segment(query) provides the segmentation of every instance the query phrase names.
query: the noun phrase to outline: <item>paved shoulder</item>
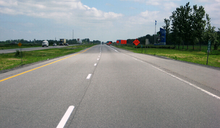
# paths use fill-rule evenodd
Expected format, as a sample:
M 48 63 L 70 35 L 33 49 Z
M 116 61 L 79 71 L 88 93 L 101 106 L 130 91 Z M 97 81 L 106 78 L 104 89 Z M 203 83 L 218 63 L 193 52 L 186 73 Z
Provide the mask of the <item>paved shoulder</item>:
M 123 49 L 115 48 L 117 49 L 121 52 L 133 57 L 134 57 L 148 63 L 160 68 L 166 71 L 183 79 L 191 82 L 203 88 L 216 94 L 220 96 L 220 73 L 220 69 L 203 66 L 201 65 L 188 63 L 174 60 L 170 59 L 166 59 L 158 57 L 153 56 L 151 55 L 141 54 L 130 52 L 126 50 L 121 50 Z

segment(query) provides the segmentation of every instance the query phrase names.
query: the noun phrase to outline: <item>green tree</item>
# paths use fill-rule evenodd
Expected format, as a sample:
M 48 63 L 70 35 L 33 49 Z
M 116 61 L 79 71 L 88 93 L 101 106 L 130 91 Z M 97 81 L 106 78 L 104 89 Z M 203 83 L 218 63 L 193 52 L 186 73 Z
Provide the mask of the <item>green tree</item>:
M 169 44 L 170 40 L 169 42 L 170 38 L 169 39 L 170 34 L 170 20 L 165 18 L 164 20 L 165 26 L 162 27 L 166 30 L 166 43 Z
M 187 46 L 187 51 L 188 49 L 188 45 L 191 44 L 193 45 L 193 51 L 194 49 L 194 45 L 200 43 L 200 51 L 201 49 L 201 43 L 203 39 L 207 40 L 208 37 L 212 39 L 215 44 L 218 44 L 217 37 L 213 32 L 213 28 L 211 26 L 207 26 L 206 33 L 204 33 L 206 24 L 205 15 L 205 10 L 203 6 L 200 6 L 194 5 L 192 9 L 190 6 L 188 1 L 185 6 L 181 6 L 174 11 L 173 11 L 171 16 L 170 17 L 172 24 L 171 32 L 175 41 L 178 41 L 178 48 L 180 44 L 183 44 L 183 49 L 185 43 Z M 208 23 L 210 23 L 210 21 L 209 17 L 206 17 Z
M 192 36 L 190 35 L 192 34 L 190 34 L 192 30 L 191 31 L 191 27 L 192 21 L 190 20 L 191 18 L 191 14 L 192 10 L 190 6 L 189 5 L 190 3 L 188 2 L 185 6 L 181 6 L 178 8 L 176 8 L 176 11 L 172 12 L 172 16 L 170 18 L 172 22 L 172 31 L 176 33 L 177 32 L 178 34 L 177 35 L 179 39 L 181 39 L 178 44 L 182 42 L 183 42 L 183 46 L 184 48 L 184 43 L 188 44 L 187 45 L 187 49 L 188 49 L 188 45 Z
M 180 13 L 179 8 L 177 8 L 176 11 L 173 11 L 171 16 L 170 17 L 170 18 L 172 22 L 172 28 L 171 26 L 172 35 L 175 45 L 177 44 L 178 45 L 178 49 L 179 49 L 180 41 L 179 42 L 178 37 L 182 36 L 181 35 L 181 32 L 179 28 L 178 24 L 180 24 L 178 19 L 176 18 L 179 17 Z
M 220 42 L 219 43 L 218 36 L 218 35 L 216 31 L 215 32 L 215 27 L 213 26 L 211 26 L 211 19 L 207 13 L 206 16 L 207 24 L 204 34 L 204 39 L 206 42 L 207 44 L 209 40 L 213 43 L 211 44 L 214 45 L 214 50 L 217 50 Z
M 191 15 L 192 27 L 192 34 L 193 40 L 192 38 L 193 51 L 194 49 L 194 45 L 198 43 L 200 43 L 200 49 L 201 51 L 201 46 L 202 36 L 205 29 L 206 24 L 206 20 L 204 20 L 205 15 L 205 11 L 203 6 L 199 6 L 199 9 L 196 4 L 195 6 L 194 4 L 193 9 L 193 14 Z

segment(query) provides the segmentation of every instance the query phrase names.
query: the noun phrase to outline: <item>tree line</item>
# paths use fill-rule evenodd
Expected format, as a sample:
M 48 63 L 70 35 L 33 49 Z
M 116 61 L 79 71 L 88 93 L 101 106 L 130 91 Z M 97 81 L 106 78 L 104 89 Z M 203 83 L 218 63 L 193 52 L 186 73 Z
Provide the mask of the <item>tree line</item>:
M 207 46 L 209 39 L 214 47 L 214 50 L 217 50 L 220 44 L 220 28 L 218 28 L 218 31 L 215 31 L 216 27 L 211 25 L 211 19 L 207 13 L 205 11 L 204 7 L 202 6 L 193 5 L 191 8 L 190 3 L 189 1 L 185 6 L 181 6 L 177 8 L 176 9 L 168 19 L 166 17 L 164 20 L 165 25 L 163 27 L 166 31 L 166 44 L 169 45 L 173 45 L 179 49 L 180 49 L 181 44 L 183 47 L 187 46 L 187 50 L 188 50 L 188 46 L 191 45 L 193 46 L 193 51 L 195 45 L 200 45 L 200 51 L 203 44 Z M 145 44 L 145 40 L 148 39 L 152 45 L 154 42 L 154 35 L 148 35 L 150 34 L 147 35 L 142 37 L 136 38 L 142 43 L 140 44 Z M 128 44 L 132 44 L 132 42 L 136 39 L 128 39 L 127 42 Z
M 165 26 L 162 27 L 166 30 L 167 41 L 168 45 L 170 43 L 172 43 L 179 46 L 178 47 L 179 49 L 180 45 L 186 45 L 188 50 L 188 45 L 193 45 L 193 50 L 195 45 L 199 44 L 201 50 L 201 45 L 203 44 L 207 44 L 209 40 L 211 41 L 214 47 L 214 50 L 217 50 L 220 43 L 220 28 L 219 31 L 215 31 L 215 27 L 211 25 L 211 19 L 207 13 L 205 11 L 204 7 L 202 6 L 193 5 L 193 7 L 190 6 L 190 2 L 187 2 L 185 6 L 181 6 L 177 8 L 176 9 L 169 18 L 170 19 L 164 19 Z
M 35 40 L 31 40 L 27 41 L 29 40 L 19 39 L 14 39 L 16 40 L 12 40 L 0 41 L 0 44 L 15 45 L 19 44 L 17 43 L 22 43 L 23 46 L 23 44 L 26 45 L 34 45 L 32 46 L 37 45 L 41 45 L 44 40 L 37 40 L 33 39 Z M 67 39 L 66 42 L 70 44 L 74 44 L 78 42 L 77 41 L 76 39 Z M 58 43 L 61 41 L 57 40 L 47 40 L 49 43 L 49 45 L 53 45 L 55 43 L 59 44 Z
M 22 43 L 22 46 L 41 46 L 41 45 L 44 40 L 31 40 L 27 41 L 29 40 L 19 39 L 14 39 L 16 40 L 12 40 L 0 41 L 0 46 L 9 46 L 16 45 L 17 47 L 18 43 Z M 83 44 L 88 43 L 99 44 L 102 42 L 98 40 L 89 41 L 91 40 L 88 38 L 84 39 L 81 39 L 83 40 L 79 43 L 85 43 Z M 66 43 L 71 44 L 77 44 L 80 42 L 76 40 L 78 39 L 66 39 Z M 55 42 L 58 46 L 60 42 L 60 41 L 61 40 L 46 40 L 48 41 L 50 46 L 54 44 Z

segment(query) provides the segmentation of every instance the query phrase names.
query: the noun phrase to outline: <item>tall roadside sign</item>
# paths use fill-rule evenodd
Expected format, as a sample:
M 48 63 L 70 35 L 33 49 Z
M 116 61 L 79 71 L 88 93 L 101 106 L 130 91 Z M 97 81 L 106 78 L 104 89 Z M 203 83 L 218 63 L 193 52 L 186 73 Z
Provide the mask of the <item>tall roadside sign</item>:
M 21 44 L 19 41 L 18 46 L 21 47 L 22 43 Z
M 159 41 L 160 45 L 166 45 L 166 30 L 162 28 L 160 28 L 160 43 Z
M 136 49 L 137 51 L 137 47 L 140 42 L 138 39 L 137 39 L 132 42 L 136 45 Z
M 207 58 L 206 65 L 208 65 L 208 61 L 209 55 L 211 48 L 211 41 L 209 39 L 208 43 L 207 54 Z
M 141 42 L 137 39 L 132 42 L 137 46 L 139 46 L 137 45 Z

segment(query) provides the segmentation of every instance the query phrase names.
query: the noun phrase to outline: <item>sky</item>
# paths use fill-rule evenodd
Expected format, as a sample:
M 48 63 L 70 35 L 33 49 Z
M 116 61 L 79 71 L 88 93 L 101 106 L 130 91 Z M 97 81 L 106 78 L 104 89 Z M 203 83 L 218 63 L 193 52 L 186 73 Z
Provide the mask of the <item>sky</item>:
M 155 33 L 155 20 L 157 20 L 156 31 L 159 31 L 160 27 L 164 26 L 164 19 L 170 17 L 173 11 L 178 7 L 183 6 L 188 2 L 190 2 L 190 6 L 196 5 L 204 7 L 207 14 L 209 14 L 211 19 L 211 24 L 217 28 L 220 28 L 220 0 L 192 0 L 188 1 L 182 0 L 0 0 L 0 41 L 19 39 L 32 40 L 58 40 L 62 38 L 69 39 L 83 39 L 88 38 L 91 40 L 99 40 L 104 42 L 109 41 L 115 41 L 119 39 L 134 39 L 149 34 L 151 35 Z

